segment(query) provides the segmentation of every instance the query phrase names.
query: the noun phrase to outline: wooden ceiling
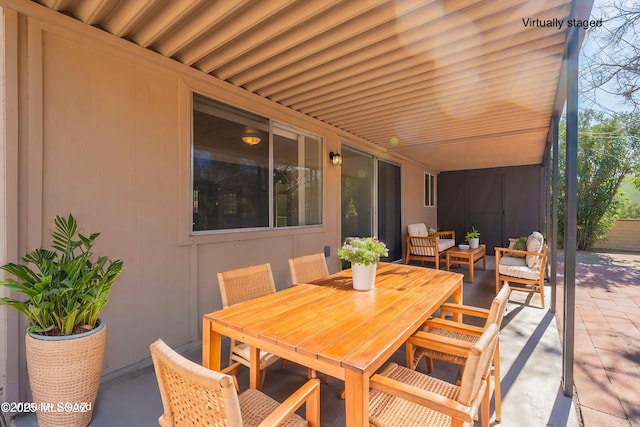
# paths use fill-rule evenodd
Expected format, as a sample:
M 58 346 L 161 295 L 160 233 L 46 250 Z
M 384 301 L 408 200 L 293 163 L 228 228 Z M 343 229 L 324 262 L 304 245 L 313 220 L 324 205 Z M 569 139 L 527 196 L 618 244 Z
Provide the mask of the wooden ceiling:
M 541 163 L 558 89 L 572 0 L 367 0 L 36 0 L 40 4 L 273 101 L 354 134 L 398 155 L 415 160 L 436 171 L 443 171 Z M 564 19 L 562 28 L 526 27 L 523 19 Z

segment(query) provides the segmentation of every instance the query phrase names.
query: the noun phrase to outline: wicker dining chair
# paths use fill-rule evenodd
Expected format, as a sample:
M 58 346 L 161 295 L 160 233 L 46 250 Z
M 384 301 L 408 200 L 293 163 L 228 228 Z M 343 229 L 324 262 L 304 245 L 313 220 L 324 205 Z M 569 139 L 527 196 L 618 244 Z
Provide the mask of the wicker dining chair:
M 259 297 L 276 292 L 275 284 L 270 264 L 264 264 L 221 272 L 217 274 L 222 300 L 223 307 L 225 308 Z M 229 364 L 236 362 L 250 368 L 250 347 L 245 343 L 231 339 Z M 266 351 L 260 350 L 260 380 L 257 385 L 261 388 L 264 381 L 267 367 L 277 361 L 279 357 Z
M 421 331 L 417 332 L 406 341 L 406 362 L 408 368 L 415 369 L 421 357 L 425 357 L 427 365 L 427 372 L 433 372 L 433 359 L 442 360 L 462 366 L 463 372 L 467 361 L 466 357 L 457 353 L 457 347 L 464 345 L 470 346 L 477 341 L 483 332 L 489 325 L 494 324 L 500 329 L 511 290 L 506 283 L 492 302 L 490 309 L 447 303 L 440 308 L 441 317 L 428 320 Z M 494 388 L 496 420 L 500 421 L 501 417 L 500 355 L 499 340 L 496 346 L 493 363 L 494 369 Z M 445 319 L 446 313 L 461 314 L 485 319 L 485 325 L 481 327 Z M 452 345 L 456 348 L 454 352 L 448 351 Z
M 293 394 L 281 404 L 256 389 L 249 389 L 238 395 L 234 386 L 235 377 L 205 368 L 181 356 L 159 338 L 150 347 L 152 357 L 163 406 L 164 413 L 159 417 L 158 421 L 161 427 L 214 425 L 235 426 L 309 426 L 313 427 L 320 426 L 320 385 L 317 379 L 309 380 Z M 293 412 L 306 403 L 306 420 Z M 237 362 L 224 371 L 235 370 L 240 366 Z
M 380 427 L 415 426 L 472 426 L 480 408 L 482 427 L 489 427 L 489 390 L 488 379 L 491 368 L 491 362 L 498 339 L 498 327 L 492 323 L 485 330 L 477 341 L 469 347 L 465 346 L 451 347 L 451 351 L 467 359 L 467 365 L 462 375 L 459 386 L 392 363 L 379 374 L 374 375 L 370 380 L 371 391 L 369 401 L 369 425 Z
M 292 258 L 288 260 L 292 285 L 295 286 L 328 276 L 329 274 L 326 259 L 323 253 L 318 253 L 316 254 L 308 255 Z M 309 368 L 308 371 L 308 375 L 310 378 L 316 376 L 316 372 Z M 325 384 L 328 384 L 328 378 L 327 374 L 324 374 L 324 380 Z
M 308 255 L 292 258 L 288 260 L 292 284 L 294 286 L 302 283 L 306 283 L 329 275 L 326 259 L 323 253 L 318 253 L 316 254 Z

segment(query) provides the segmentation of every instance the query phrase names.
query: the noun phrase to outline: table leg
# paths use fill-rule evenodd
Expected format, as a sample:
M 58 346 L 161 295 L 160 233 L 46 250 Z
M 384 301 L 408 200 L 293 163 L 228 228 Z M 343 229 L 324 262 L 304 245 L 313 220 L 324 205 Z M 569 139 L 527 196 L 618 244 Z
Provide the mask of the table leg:
M 203 319 L 203 328 L 202 351 L 202 365 L 206 368 L 218 371 L 220 370 L 221 350 L 221 335 L 218 333 L 212 330 L 210 321 L 206 319 Z
M 482 257 L 483 261 L 483 270 L 486 271 L 486 252 L 485 252 Z
M 345 373 L 345 414 L 347 427 L 363 427 L 369 425 L 368 414 L 369 386 L 369 377 L 365 374 L 347 369 Z
M 446 253 L 445 259 L 446 261 L 446 270 L 449 271 L 450 271 L 450 258 L 449 253 Z
M 473 283 L 474 281 L 474 259 L 473 255 L 470 255 L 469 260 L 469 265 L 470 279 L 470 283 Z
M 463 282 L 462 277 L 459 282 L 459 285 L 457 289 L 453 292 L 452 297 L 452 301 L 454 304 L 458 304 L 462 305 L 463 303 Z M 462 314 L 461 312 L 457 312 L 453 314 L 453 319 L 454 321 L 462 323 Z
M 250 346 L 250 388 L 261 390 L 261 385 L 260 358 L 260 349 L 254 346 Z

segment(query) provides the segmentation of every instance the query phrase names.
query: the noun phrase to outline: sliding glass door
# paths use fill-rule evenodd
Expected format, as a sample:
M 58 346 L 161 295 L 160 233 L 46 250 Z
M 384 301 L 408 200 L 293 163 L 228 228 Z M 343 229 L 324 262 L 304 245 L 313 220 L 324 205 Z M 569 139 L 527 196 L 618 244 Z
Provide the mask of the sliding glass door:
M 373 157 L 365 153 L 342 146 L 342 182 L 341 186 L 342 202 L 341 206 L 342 214 L 342 242 L 348 237 L 359 237 L 372 236 L 373 232 Z
M 402 258 L 402 240 L 401 217 L 401 170 L 400 166 L 378 159 L 377 164 L 377 234 L 378 238 L 386 244 L 389 250 L 388 261 L 394 261 Z
M 355 237 L 376 236 L 389 247 L 389 256 L 382 261 L 394 261 L 402 258 L 401 229 L 401 199 L 400 166 L 375 158 L 371 155 L 342 145 L 342 168 L 341 191 L 342 196 L 341 217 L 342 242 L 348 237 Z

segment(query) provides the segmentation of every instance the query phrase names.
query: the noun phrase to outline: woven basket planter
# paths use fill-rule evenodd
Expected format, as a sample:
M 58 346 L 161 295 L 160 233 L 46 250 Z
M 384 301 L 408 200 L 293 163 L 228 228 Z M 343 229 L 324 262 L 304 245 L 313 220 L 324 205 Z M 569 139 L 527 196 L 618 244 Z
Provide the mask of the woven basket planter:
M 93 408 L 96 400 L 103 362 L 106 336 L 106 324 L 99 320 L 99 325 L 91 331 L 81 334 L 59 337 L 45 337 L 33 334 L 26 334 L 26 353 L 29 378 L 34 403 L 38 404 L 37 418 L 40 427 L 86 427 L 91 420 Z

